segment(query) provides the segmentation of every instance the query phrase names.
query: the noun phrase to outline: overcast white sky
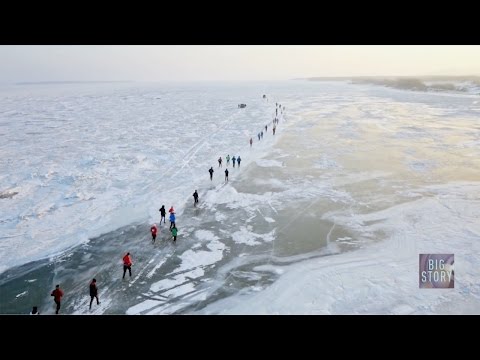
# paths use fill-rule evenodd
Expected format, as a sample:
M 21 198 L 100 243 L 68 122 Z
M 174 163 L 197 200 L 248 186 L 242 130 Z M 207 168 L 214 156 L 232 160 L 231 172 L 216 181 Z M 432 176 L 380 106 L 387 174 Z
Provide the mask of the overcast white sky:
M 275 46 L 256 45 L 252 46 L 163 46 L 159 45 L 143 46 L 9 46 L 0 46 L 0 82 L 91 80 L 177 81 L 258 80 L 284 80 L 301 77 L 324 76 L 386 75 L 480 75 L 480 46 L 342 46 L 299 46 L 295 45 Z

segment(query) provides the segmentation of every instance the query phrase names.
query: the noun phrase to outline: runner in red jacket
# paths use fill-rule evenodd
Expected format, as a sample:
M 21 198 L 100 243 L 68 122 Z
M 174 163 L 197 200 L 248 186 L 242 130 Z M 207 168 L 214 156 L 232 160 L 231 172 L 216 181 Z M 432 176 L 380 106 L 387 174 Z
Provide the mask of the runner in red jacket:
M 153 224 L 150 230 L 152 235 L 152 243 L 154 243 L 156 238 L 157 232 L 157 228 L 156 224 Z
M 56 314 L 58 314 L 61 306 L 61 299 L 64 294 L 64 292 L 60 289 L 59 284 L 57 284 L 55 289 L 52 291 L 51 296 L 54 296 L 54 300 L 56 304 Z
M 125 278 L 125 275 L 128 268 L 129 271 L 130 278 L 132 276 L 131 269 L 132 263 L 133 265 L 130 255 L 129 251 L 123 258 L 123 270 L 124 270 L 123 274 L 123 278 Z

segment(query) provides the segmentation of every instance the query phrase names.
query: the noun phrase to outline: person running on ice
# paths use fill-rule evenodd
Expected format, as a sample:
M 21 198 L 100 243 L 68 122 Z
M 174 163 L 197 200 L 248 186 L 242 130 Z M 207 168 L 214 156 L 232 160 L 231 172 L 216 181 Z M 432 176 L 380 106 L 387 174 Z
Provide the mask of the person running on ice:
M 169 217 L 170 223 L 170 229 L 175 226 L 175 219 L 176 221 L 175 213 L 172 212 L 170 215 L 170 219 Z
M 175 225 L 171 230 L 172 235 L 173 237 L 173 241 L 176 242 L 177 235 L 178 231 Z
M 162 220 L 163 219 L 165 225 L 165 217 L 166 211 L 164 205 L 162 205 L 162 207 L 158 210 L 161 212 L 161 216 L 160 225 Z
M 214 171 L 212 166 L 208 171 L 209 171 L 210 175 L 211 182 L 213 179 L 213 175 Z
M 218 162 L 219 163 L 219 167 L 222 167 L 222 159 L 223 158 L 219 157 Z
M 56 303 L 56 314 L 58 314 L 61 306 L 61 298 L 63 297 L 64 293 L 60 288 L 59 284 L 57 284 L 55 289 L 52 291 L 51 296 L 55 297 L 54 298 L 54 302 Z
M 230 161 L 230 157 L 228 154 L 226 157 L 226 165 L 228 166 Z
M 132 276 L 131 267 L 133 264 L 130 255 L 129 251 L 123 258 L 123 280 L 125 277 L 126 273 L 127 269 L 128 269 L 130 277 Z
M 239 155 L 237 158 L 238 167 L 240 167 L 241 159 Z
M 157 228 L 156 224 L 153 224 L 151 227 L 150 232 L 151 230 L 152 239 L 152 243 L 154 243 L 156 239 L 157 232 Z
M 194 201 L 194 205 L 195 207 L 198 202 L 198 198 L 199 196 L 197 190 L 195 190 L 194 194 L 193 192 Z
M 235 165 L 236 159 L 234 155 L 232 158 L 232 164 L 235 169 Z
M 96 279 L 94 278 L 90 284 L 89 287 L 90 295 L 91 299 L 89 309 L 91 309 L 94 298 L 96 298 L 98 306 L 100 303 L 98 297 L 98 289 L 96 285 Z
M 228 173 L 229 175 L 228 169 L 225 169 L 225 182 L 228 182 Z
M 38 312 L 38 308 L 37 306 L 33 306 L 32 311 L 31 310 L 30 315 L 39 315 L 40 313 Z

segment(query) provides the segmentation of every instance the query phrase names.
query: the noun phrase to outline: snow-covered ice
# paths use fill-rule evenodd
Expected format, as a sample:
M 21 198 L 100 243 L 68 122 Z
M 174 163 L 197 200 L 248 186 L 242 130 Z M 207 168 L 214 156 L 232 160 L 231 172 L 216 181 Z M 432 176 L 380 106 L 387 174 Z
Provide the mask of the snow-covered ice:
M 212 314 L 234 313 L 287 314 L 397 314 L 480 313 L 480 288 L 478 284 L 480 259 L 480 160 L 480 137 L 478 96 L 468 94 L 422 93 L 372 86 L 330 82 L 293 81 L 270 83 L 191 84 L 179 85 L 145 84 L 95 84 L 10 86 L 0 88 L 0 262 L 2 294 L 1 313 L 29 312 L 32 301 L 47 308 L 52 303 L 49 293 L 59 281 L 67 294 L 61 311 L 74 314 L 166 314 L 179 313 Z M 428 291 L 418 288 L 418 253 L 455 253 L 455 289 Z M 150 244 L 149 227 L 160 219 L 160 205 L 177 209 L 178 242 L 173 245 L 167 224 L 160 226 L 156 244 Z M 101 305 L 88 310 L 88 281 L 97 276 Z M 225 161 L 221 169 L 216 160 L 227 155 L 242 156 L 241 168 L 229 166 L 229 183 L 224 182 Z M 132 278 L 121 279 L 121 256 L 131 250 L 134 261 Z M 286 106 L 274 137 L 271 130 L 276 101 Z M 193 190 L 200 193 L 199 207 L 193 208 Z M 259 142 L 257 136 L 267 123 L 269 127 Z M 212 182 L 208 176 L 210 165 L 216 170 Z M 248 104 L 244 110 L 236 107 L 241 101 Z M 260 96 L 267 92 L 268 102 Z

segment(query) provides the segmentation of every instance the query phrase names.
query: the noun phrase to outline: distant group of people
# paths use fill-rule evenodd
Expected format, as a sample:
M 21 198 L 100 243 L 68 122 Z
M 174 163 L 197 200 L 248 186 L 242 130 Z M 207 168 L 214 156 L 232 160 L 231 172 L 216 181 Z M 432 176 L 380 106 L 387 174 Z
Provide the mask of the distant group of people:
M 276 104 L 276 118 L 278 115 L 278 110 L 282 111 L 281 112 L 281 114 L 283 114 L 283 110 L 285 110 L 285 107 L 282 108 L 282 105 L 277 103 Z
M 272 121 L 273 125 L 272 130 L 274 136 L 276 132 L 276 126 L 279 122 L 278 115 L 278 109 L 282 109 L 282 108 L 282 106 L 280 104 L 276 103 L 276 114 L 274 120 Z M 263 129 L 258 133 L 257 132 L 257 137 L 259 141 L 262 139 L 264 134 Z M 267 133 L 268 129 L 268 124 L 264 125 L 265 133 Z M 252 147 L 252 137 L 250 140 L 250 144 Z M 282 110 L 282 114 L 283 114 L 283 110 Z
M 232 160 L 232 164 L 235 169 L 235 164 L 236 162 L 239 168 L 242 160 L 240 156 L 236 157 L 234 155 L 231 159 L 229 153 L 226 157 L 226 165 L 228 166 L 230 162 L 230 160 Z M 213 181 L 213 174 L 214 172 L 213 165 L 208 171 L 210 175 L 210 180 Z M 196 189 L 194 195 L 195 203 L 194 201 L 194 205 L 195 207 L 197 202 L 198 204 L 198 194 Z M 228 182 L 228 178 L 229 172 L 227 167 L 225 170 L 225 182 Z M 222 167 L 223 160 L 220 156 L 218 160 L 219 166 L 220 167 Z
M 169 217 L 170 225 L 169 229 L 172 235 L 173 240 L 175 243 L 176 239 L 178 230 L 176 226 L 176 218 L 175 211 L 173 206 L 173 204 L 169 210 Z M 152 237 L 152 243 L 155 243 L 156 237 L 159 230 L 156 224 L 153 224 L 150 229 Z M 165 205 L 161 205 L 163 206 L 159 209 L 160 214 L 161 212 L 160 225 L 161 225 L 163 219 L 164 224 L 166 223 L 165 219 L 166 215 L 166 212 Z M 198 194 L 196 189 L 194 195 L 195 201 L 195 205 L 198 201 Z

